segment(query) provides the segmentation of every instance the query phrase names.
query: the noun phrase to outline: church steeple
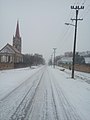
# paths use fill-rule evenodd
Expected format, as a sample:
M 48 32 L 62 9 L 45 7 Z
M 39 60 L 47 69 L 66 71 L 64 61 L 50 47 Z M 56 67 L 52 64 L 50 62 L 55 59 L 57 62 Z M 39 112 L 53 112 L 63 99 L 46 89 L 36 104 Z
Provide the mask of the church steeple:
M 17 24 L 15 37 L 16 37 L 20 38 L 19 27 L 19 21 L 17 21 Z
M 16 31 L 15 36 L 15 38 L 13 35 L 13 45 L 21 54 L 21 45 L 22 47 L 21 43 L 21 39 L 19 31 L 19 22 L 17 21 Z

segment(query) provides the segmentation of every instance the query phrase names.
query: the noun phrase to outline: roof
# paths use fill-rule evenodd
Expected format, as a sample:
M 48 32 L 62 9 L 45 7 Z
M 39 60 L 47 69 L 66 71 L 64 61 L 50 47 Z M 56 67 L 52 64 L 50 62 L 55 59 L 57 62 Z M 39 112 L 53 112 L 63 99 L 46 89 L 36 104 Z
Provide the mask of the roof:
M 15 51 L 13 52 L 21 54 L 15 47 L 10 45 L 11 44 L 7 44 Z
M 21 54 L 16 48 L 7 43 L 0 51 L 0 53 L 11 53 L 15 54 L 16 53 Z

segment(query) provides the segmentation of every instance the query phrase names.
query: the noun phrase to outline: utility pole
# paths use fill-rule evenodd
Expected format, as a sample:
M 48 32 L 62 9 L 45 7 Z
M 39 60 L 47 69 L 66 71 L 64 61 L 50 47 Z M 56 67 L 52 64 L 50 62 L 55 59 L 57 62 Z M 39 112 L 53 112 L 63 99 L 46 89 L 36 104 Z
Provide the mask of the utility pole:
M 54 69 L 55 67 L 55 57 L 56 49 L 58 48 L 53 48 L 54 52 Z
M 75 29 L 74 42 L 73 52 L 73 56 L 72 69 L 72 78 L 74 78 L 74 71 L 75 59 L 75 55 L 76 45 L 76 41 L 77 29 L 77 21 L 80 20 L 84 20 L 82 19 L 78 19 L 78 13 L 80 9 L 84 9 L 84 6 L 78 7 L 80 6 L 74 6 L 76 7 L 72 6 L 71 5 L 71 9 L 75 9 L 76 11 L 76 18 L 75 19 L 71 19 L 71 20 L 75 20 Z
M 51 67 L 52 65 L 52 59 L 53 55 L 51 55 Z

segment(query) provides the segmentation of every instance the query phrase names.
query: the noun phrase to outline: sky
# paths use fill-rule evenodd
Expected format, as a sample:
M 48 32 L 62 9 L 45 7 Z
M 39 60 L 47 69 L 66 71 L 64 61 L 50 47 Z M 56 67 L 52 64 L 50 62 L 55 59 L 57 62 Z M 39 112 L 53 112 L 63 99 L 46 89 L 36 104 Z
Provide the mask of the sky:
M 90 32 L 89 34 L 90 28 L 90 0 L 0 0 L 0 49 L 6 45 L 8 43 L 12 45 L 13 37 L 13 35 L 15 35 L 17 20 L 19 20 L 20 31 L 20 35 L 22 39 L 22 53 L 25 54 L 27 53 L 32 54 L 37 53 L 42 54 L 44 58 L 48 60 L 51 56 L 53 53 L 53 48 L 57 48 L 56 51 L 56 56 L 64 54 L 65 52 L 72 51 L 73 49 L 74 30 L 74 26 L 70 26 L 65 25 L 66 22 L 74 24 L 75 21 L 71 21 L 71 18 L 75 18 L 75 11 L 70 8 L 73 4 L 75 6 L 77 5 L 82 6 L 80 5 L 84 5 L 85 9 L 81 10 L 79 10 L 79 13 L 78 18 L 83 18 L 83 21 L 78 21 L 77 41 L 76 44 L 76 50 L 81 52 L 82 51 L 90 51 Z

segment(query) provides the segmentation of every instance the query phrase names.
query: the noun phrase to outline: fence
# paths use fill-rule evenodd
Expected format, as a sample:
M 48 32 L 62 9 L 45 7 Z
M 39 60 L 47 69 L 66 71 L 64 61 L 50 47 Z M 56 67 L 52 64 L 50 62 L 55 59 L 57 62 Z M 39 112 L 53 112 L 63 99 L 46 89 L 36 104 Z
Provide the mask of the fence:
M 79 64 L 75 64 L 75 70 L 78 71 L 89 73 L 90 73 L 90 63 L 88 66 L 87 64 L 83 65 Z M 61 64 L 63 65 L 59 65 L 68 69 L 71 67 L 72 68 L 69 64 Z

